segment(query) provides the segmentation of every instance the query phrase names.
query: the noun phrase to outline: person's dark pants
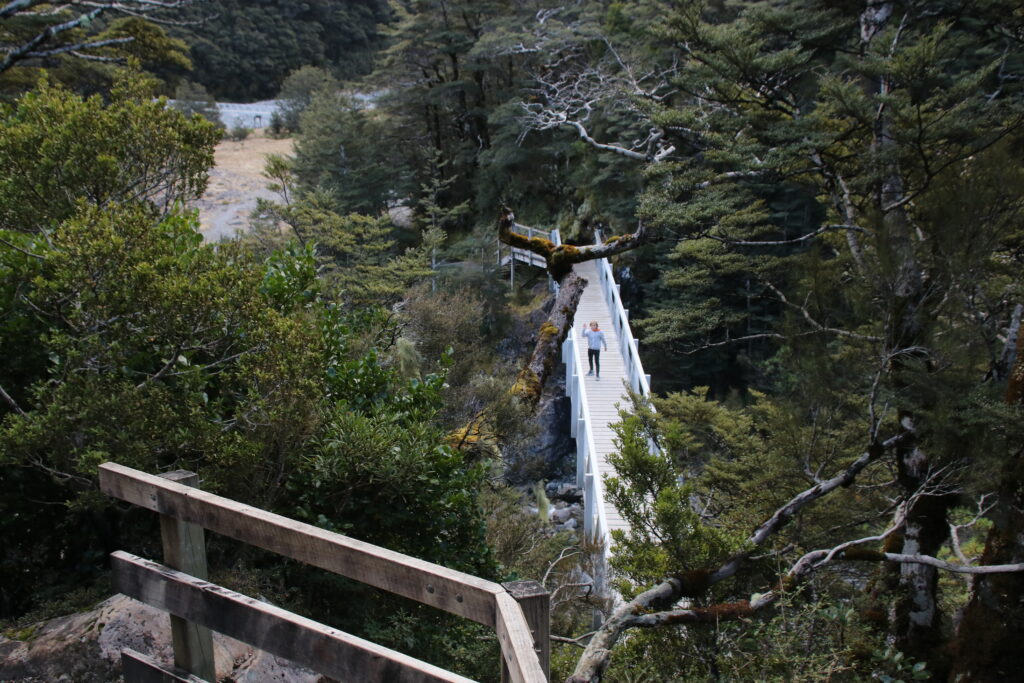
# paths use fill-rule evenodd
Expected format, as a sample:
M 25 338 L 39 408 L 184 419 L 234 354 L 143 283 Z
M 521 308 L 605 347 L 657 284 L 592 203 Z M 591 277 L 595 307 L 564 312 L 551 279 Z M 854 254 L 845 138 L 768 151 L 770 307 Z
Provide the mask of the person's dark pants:
M 600 364 L 599 362 L 600 350 L 588 349 L 588 360 L 590 371 L 595 372 L 596 376 L 600 376 Z

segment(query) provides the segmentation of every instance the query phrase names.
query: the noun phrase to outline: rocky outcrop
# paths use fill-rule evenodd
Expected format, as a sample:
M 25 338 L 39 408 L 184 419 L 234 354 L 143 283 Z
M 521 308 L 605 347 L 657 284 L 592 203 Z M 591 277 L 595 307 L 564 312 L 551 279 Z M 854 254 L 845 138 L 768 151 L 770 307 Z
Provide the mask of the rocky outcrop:
M 22 640 L 0 637 L 0 681 L 98 683 L 121 680 L 120 652 L 124 648 L 130 648 L 166 664 L 173 663 L 169 621 L 166 613 L 121 595 L 115 595 L 88 612 L 57 618 L 18 632 Z M 260 683 L 270 681 L 286 681 L 290 683 L 326 683 L 328 679 L 300 666 L 258 650 L 231 638 L 214 633 L 214 651 L 218 680 L 239 683 Z
M 564 395 L 564 373 L 557 373 L 548 383 L 540 402 L 535 418 L 538 429 L 537 435 L 527 444 L 526 449 L 528 454 L 544 463 L 544 479 L 560 478 L 575 471 L 575 443 L 570 434 L 570 423 L 571 403 L 569 398 Z

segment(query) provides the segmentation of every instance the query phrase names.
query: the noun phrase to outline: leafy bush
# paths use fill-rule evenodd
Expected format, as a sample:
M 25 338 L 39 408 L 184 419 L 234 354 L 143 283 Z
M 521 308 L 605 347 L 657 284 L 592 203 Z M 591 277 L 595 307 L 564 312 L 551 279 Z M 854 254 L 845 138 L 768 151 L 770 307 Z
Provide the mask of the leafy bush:
M 231 141 L 239 142 L 248 138 L 252 133 L 254 129 L 239 125 L 232 128 L 225 133 L 225 138 Z

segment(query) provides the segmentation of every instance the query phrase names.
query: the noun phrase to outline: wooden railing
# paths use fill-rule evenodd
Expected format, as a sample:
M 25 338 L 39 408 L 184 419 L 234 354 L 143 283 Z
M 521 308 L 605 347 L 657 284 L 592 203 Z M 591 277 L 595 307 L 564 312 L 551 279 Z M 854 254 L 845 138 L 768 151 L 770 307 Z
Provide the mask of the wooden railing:
M 185 678 L 137 653 L 124 653 L 125 669 L 138 676 L 134 681 L 213 679 L 209 628 L 342 681 L 468 681 L 459 675 L 207 582 L 203 544 L 203 528 L 481 623 L 496 631 L 502 655 L 503 679 L 515 683 L 547 682 L 550 653 L 548 594 L 537 582 L 517 582 L 502 585 L 369 544 L 203 491 L 183 483 L 191 472 L 157 476 L 112 463 L 105 463 L 99 467 L 100 489 L 106 494 L 160 514 L 166 563 L 179 566 L 168 567 L 121 551 L 112 554 L 113 584 L 117 591 L 171 613 L 176 666 L 193 676 Z

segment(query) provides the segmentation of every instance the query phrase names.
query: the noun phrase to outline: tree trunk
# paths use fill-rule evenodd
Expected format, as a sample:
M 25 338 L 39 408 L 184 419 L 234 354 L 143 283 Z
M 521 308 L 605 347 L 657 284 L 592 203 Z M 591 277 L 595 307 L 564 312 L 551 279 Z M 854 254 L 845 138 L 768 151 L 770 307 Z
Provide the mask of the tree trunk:
M 881 217 L 880 246 L 888 255 L 889 273 L 882 284 L 882 295 L 888 303 L 884 355 L 890 359 L 889 380 L 898 397 L 912 385 L 907 373 L 914 372 L 911 361 L 926 344 L 923 322 L 928 288 L 917 256 L 912 225 L 904 204 L 905 192 L 901 171 L 895 161 L 887 161 L 879 168 L 880 178 L 877 190 L 878 211 Z M 940 612 L 937 602 L 937 573 L 934 568 L 918 564 L 902 564 L 888 569 L 887 584 L 897 592 L 890 609 L 890 630 L 897 648 L 915 659 L 929 661 L 932 670 L 942 665 L 932 657 L 940 641 Z M 949 535 L 945 520 L 948 498 L 921 493 L 928 485 L 935 463 L 915 439 L 897 448 L 896 459 L 898 480 L 906 497 L 912 501 L 906 513 L 901 553 L 935 555 Z M 862 53 L 866 54 L 869 44 L 880 34 L 893 16 L 895 3 L 868 0 L 860 18 Z M 881 102 L 876 115 L 873 148 L 879 159 L 887 159 L 898 144 L 890 110 Z M 917 434 L 920 408 L 903 398 L 896 409 L 902 427 Z M 884 99 L 894 88 L 887 75 L 881 75 L 869 88 Z
M 949 651 L 953 661 L 948 681 L 952 683 L 964 681 L 995 682 L 1014 680 L 1020 677 L 1021 646 L 1024 641 L 1024 572 L 977 576 L 971 600 L 965 608 Z M 1024 563 L 1024 449 L 1018 447 L 1005 462 L 998 491 L 998 500 L 989 517 L 993 523 L 987 538 L 981 564 Z M 1024 334 L 1018 334 L 1016 346 L 1016 358 L 1011 367 L 1006 400 L 1011 405 L 1024 405 Z
M 512 392 L 532 408 L 538 403 L 545 384 L 556 368 L 561 354 L 561 344 L 571 332 L 575 314 L 580 299 L 588 281 L 571 271 L 558 281 L 560 286 L 551 312 L 538 331 L 538 339 L 531 356 L 525 367 L 520 372 Z

